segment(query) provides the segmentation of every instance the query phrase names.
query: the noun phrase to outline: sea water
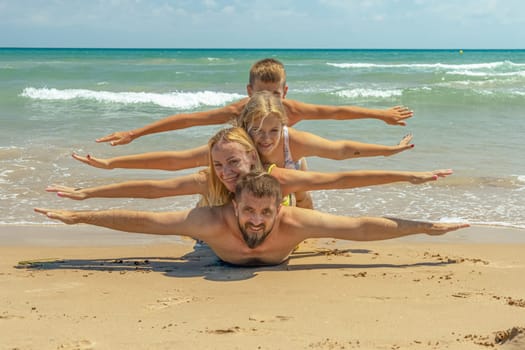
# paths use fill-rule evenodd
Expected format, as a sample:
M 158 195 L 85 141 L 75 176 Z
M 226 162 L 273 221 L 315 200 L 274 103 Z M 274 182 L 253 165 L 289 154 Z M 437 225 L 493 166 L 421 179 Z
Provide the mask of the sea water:
M 336 171 L 366 169 L 414 170 L 454 169 L 454 176 L 424 185 L 396 184 L 347 190 L 313 192 L 317 210 L 344 215 L 385 215 L 437 221 L 467 221 L 473 224 L 494 225 L 525 228 L 525 112 L 525 50 L 478 50 L 329 50 L 79 49 L 4 49 L 0 50 L 0 224 L 32 224 L 51 223 L 45 217 L 32 213 L 32 207 L 84 209 L 121 208 L 162 211 L 186 209 L 195 206 L 198 196 L 185 196 L 160 199 L 97 199 L 74 201 L 44 192 L 48 184 L 61 184 L 78 187 L 92 186 L 135 179 L 163 179 L 198 171 L 194 169 L 175 172 L 144 170 L 103 170 L 90 167 L 71 159 L 72 152 L 100 157 L 110 157 L 151 151 L 180 150 L 204 144 L 221 126 L 197 127 L 143 137 L 127 145 L 114 147 L 95 143 L 95 139 L 113 132 L 133 129 L 174 114 L 213 109 L 245 97 L 249 68 L 257 60 L 268 57 L 279 59 L 287 68 L 288 98 L 315 104 L 348 105 L 383 109 L 398 105 L 408 106 L 415 114 L 406 127 L 390 126 L 379 120 L 338 121 L 334 120 L 302 121 L 294 126 L 332 140 L 349 139 L 363 142 L 396 145 L 406 133 L 413 133 L 415 148 L 391 157 L 377 157 L 339 161 L 315 158 L 308 158 L 310 169 L 317 171 Z

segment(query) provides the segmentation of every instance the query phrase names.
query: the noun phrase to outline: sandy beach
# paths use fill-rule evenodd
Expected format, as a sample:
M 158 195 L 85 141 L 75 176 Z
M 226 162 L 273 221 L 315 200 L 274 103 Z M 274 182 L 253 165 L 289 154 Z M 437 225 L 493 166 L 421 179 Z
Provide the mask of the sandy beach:
M 0 349 L 15 349 L 481 349 L 486 348 L 525 349 L 525 231 L 512 229 L 474 227 L 434 239 L 417 237 L 380 242 L 312 241 L 304 242 L 286 264 L 271 267 L 251 268 L 234 267 L 223 263 L 207 248 L 193 248 L 194 242 L 176 237 L 163 237 L 129 234 L 86 226 L 46 225 L 22 226 L 0 225 Z

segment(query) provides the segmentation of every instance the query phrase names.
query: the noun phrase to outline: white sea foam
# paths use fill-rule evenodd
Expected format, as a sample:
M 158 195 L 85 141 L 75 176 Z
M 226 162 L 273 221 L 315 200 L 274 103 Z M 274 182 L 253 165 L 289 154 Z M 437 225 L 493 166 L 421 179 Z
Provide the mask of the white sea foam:
M 467 221 L 463 218 L 459 217 L 441 217 L 439 220 L 439 222 L 446 223 L 458 223 L 465 222 Z
M 399 89 L 388 90 L 366 89 L 360 88 L 355 89 L 345 90 L 335 92 L 335 95 L 346 98 L 361 98 L 365 97 L 382 98 L 388 98 L 400 96 L 402 95 L 403 91 Z
M 451 75 L 462 75 L 466 76 L 487 77 L 525 77 L 525 71 L 505 72 L 490 72 L 467 70 L 469 69 L 465 70 L 459 70 L 446 72 L 446 74 Z
M 12 182 L 8 180 L 9 173 L 10 174 L 14 172 L 13 170 L 5 170 L 1 172 L 0 173 L 0 184 L 9 184 Z
M 514 175 L 516 178 L 519 187 L 514 191 L 519 192 L 525 191 L 525 175 Z
M 201 106 L 219 106 L 232 101 L 245 97 L 239 94 L 209 91 L 187 92 L 159 93 L 135 92 L 122 92 L 98 91 L 83 89 L 68 89 L 42 88 L 26 87 L 19 96 L 40 100 L 72 100 L 76 99 L 89 100 L 105 103 L 138 104 L 150 103 L 165 107 L 181 109 L 189 109 Z
M 441 69 L 466 70 L 487 69 L 493 69 L 505 67 L 511 68 L 518 67 L 525 67 L 525 64 L 515 63 L 508 61 L 499 61 L 497 62 L 493 62 L 469 64 L 454 64 L 432 63 L 419 63 L 387 64 L 365 63 L 326 63 L 327 65 L 339 68 L 408 68 Z

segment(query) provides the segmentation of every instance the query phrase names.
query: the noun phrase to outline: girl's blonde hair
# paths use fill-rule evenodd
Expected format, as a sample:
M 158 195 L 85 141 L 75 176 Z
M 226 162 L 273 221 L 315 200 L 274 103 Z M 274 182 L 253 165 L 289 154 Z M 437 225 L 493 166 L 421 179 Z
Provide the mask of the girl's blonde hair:
M 231 202 L 232 194 L 219 179 L 216 173 L 213 165 L 212 152 L 213 147 L 220 143 L 226 143 L 235 142 L 243 146 L 246 152 L 252 152 L 256 159 L 255 163 L 252 167 L 251 171 L 261 171 L 263 170 L 259 156 L 253 141 L 243 128 L 236 127 L 230 127 L 232 128 L 223 129 L 214 135 L 208 142 L 208 160 L 209 164 L 207 169 L 203 170 L 207 178 L 208 188 L 208 192 L 207 196 L 203 196 L 197 206 L 216 206 L 225 204 Z
M 256 125 L 259 125 L 267 116 L 274 116 L 278 118 L 283 126 L 288 124 L 288 118 L 283 104 L 281 98 L 274 95 L 270 92 L 266 91 L 261 91 L 252 95 L 234 124 L 242 128 L 248 132 Z

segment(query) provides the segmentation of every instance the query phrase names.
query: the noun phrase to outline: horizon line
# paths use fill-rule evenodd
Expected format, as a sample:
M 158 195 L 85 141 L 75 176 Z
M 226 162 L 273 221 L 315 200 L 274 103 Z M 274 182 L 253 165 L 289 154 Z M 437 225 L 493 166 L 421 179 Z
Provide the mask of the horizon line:
M 463 48 L 459 47 L 455 48 L 336 48 L 338 47 L 330 48 L 273 48 L 269 47 L 265 48 L 241 48 L 229 47 L 225 48 L 215 47 L 204 47 L 200 48 L 192 47 L 84 47 L 52 46 L 47 47 L 45 46 L 0 46 L 0 49 L 72 49 L 95 50 L 101 50 L 105 49 L 110 50 L 280 50 L 282 51 L 287 50 L 291 51 L 296 50 L 342 50 L 418 50 L 425 51 L 423 50 L 462 51 L 487 51 L 492 50 L 496 51 L 501 50 L 509 51 L 516 50 L 525 50 L 525 48 Z

